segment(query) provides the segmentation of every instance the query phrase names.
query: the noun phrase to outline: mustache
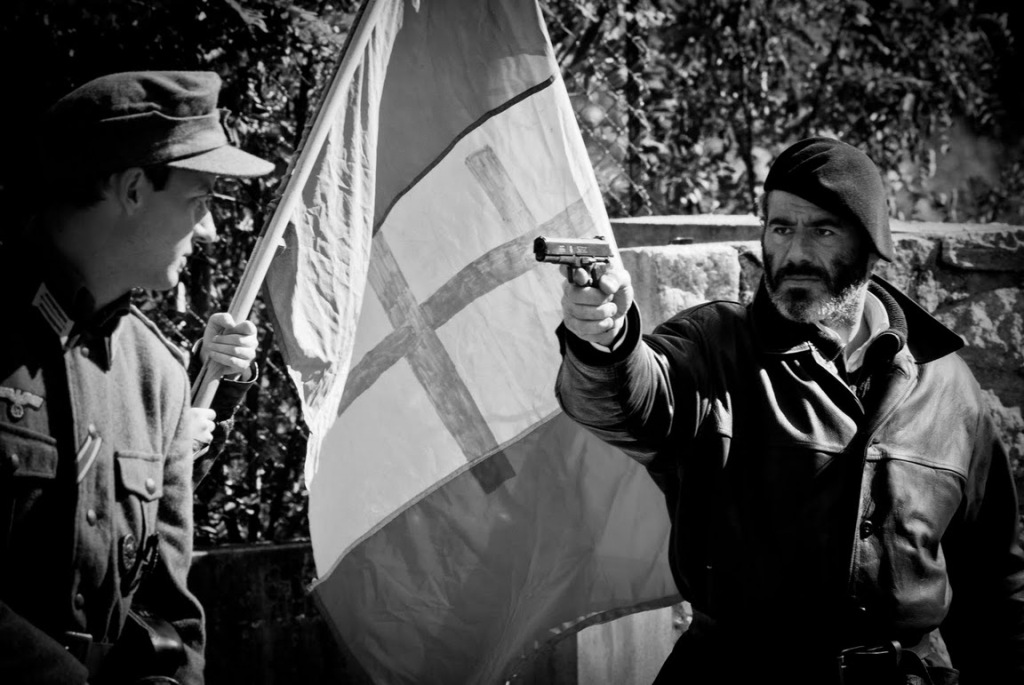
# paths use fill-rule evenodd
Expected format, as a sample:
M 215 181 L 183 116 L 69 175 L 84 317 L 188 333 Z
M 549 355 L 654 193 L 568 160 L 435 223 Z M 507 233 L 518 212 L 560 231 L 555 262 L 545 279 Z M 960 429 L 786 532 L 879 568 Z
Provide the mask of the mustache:
M 782 279 L 787 277 L 806 276 L 819 278 L 827 285 L 831 287 L 832 283 L 832 278 L 828 271 L 820 267 L 807 263 L 795 264 L 791 263 L 782 266 L 772 274 L 772 278 L 773 284 L 778 284 Z

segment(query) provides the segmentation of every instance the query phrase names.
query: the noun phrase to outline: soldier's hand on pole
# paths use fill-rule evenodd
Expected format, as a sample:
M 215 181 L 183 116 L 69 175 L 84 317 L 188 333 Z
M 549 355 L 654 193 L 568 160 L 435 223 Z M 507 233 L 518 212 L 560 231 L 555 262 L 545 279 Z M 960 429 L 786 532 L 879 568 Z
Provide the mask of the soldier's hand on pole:
M 214 409 L 190 407 L 187 411 L 185 419 L 186 423 L 185 433 L 192 441 L 193 451 L 197 451 L 212 442 L 215 428 L 216 415 Z
M 253 362 L 257 351 L 257 331 L 255 325 L 247 320 L 236 323 L 229 313 L 223 312 L 213 315 L 207 324 L 200 349 L 202 359 L 211 363 L 214 378 L 228 377 L 244 381 L 249 379 Z

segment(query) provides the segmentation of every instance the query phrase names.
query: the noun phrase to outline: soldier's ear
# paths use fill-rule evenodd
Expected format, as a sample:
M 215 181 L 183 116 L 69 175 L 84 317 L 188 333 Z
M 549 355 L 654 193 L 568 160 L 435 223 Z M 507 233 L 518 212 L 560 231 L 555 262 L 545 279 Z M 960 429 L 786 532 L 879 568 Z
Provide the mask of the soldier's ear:
M 140 210 L 145 200 L 146 191 L 150 189 L 148 181 L 141 167 L 132 167 L 112 174 L 109 178 L 105 192 L 126 214 L 134 214 Z

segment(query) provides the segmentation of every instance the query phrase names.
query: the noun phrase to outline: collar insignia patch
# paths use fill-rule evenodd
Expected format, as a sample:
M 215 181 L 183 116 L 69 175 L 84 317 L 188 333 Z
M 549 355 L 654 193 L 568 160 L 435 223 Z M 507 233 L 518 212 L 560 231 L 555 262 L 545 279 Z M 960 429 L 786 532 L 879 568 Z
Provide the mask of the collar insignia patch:
M 52 330 L 60 338 L 62 345 L 66 344 L 69 335 L 74 326 L 74 322 L 67 314 L 43 282 L 37 292 L 32 303 Z

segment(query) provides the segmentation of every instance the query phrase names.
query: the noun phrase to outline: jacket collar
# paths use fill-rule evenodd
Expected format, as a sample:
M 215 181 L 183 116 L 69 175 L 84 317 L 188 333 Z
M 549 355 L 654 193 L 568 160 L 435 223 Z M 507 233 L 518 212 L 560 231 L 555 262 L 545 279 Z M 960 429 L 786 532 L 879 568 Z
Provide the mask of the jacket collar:
M 906 346 L 916 361 L 926 363 L 954 352 L 963 347 L 965 341 L 961 337 L 943 325 L 912 300 L 879 276 L 872 276 L 868 287 L 886 309 L 891 326 L 870 345 L 865 361 L 865 366 L 872 366 L 883 359 L 891 359 Z M 806 350 L 813 346 L 826 360 L 833 361 L 842 353 L 842 342 L 834 332 L 820 325 L 797 323 L 783 317 L 772 303 L 763 278 L 751 307 L 755 335 L 763 351 L 770 354 L 788 354 Z
M 122 317 L 130 311 L 131 294 L 127 293 L 99 310 L 95 310 L 95 299 L 76 270 L 46 244 L 38 240 L 5 247 L 5 261 L 10 269 L 8 279 L 14 301 L 35 311 L 45 328 L 52 332 L 64 349 L 80 346 L 89 347 L 97 363 L 109 369 L 112 358 L 112 338 Z
M 872 276 L 869 287 L 887 309 L 890 319 L 890 331 L 901 331 L 903 336 L 901 347 L 905 344 L 914 358 L 919 363 L 927 363 L 956 352 L 965 346 L 965 339 L 941 323 L 912 299 L 906 295 L 895 286 L 879 276 Z

